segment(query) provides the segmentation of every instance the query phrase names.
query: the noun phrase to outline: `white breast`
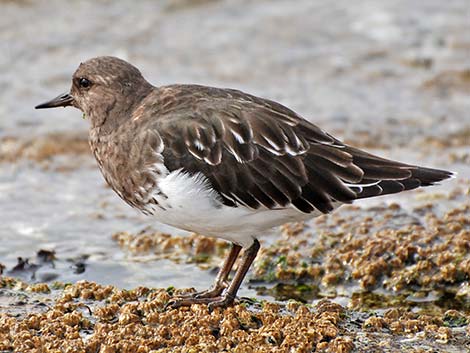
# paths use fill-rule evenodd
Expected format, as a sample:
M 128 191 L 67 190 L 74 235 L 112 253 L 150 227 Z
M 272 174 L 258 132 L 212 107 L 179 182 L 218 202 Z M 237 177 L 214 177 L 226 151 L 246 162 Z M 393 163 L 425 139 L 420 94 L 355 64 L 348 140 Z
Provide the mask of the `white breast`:
M 158 186 L 161 193 L 153 196 L 162 207 L 156 209 L 152 212 L 160 222 L 185 230 L 196 232 L 208 236 L 222 238 L 244 246 L 251 246 L 253 237 L 260 236 L 269 229 L 288 222 L 305 220 L 317 216 L 322 213 L 318 212 L 308 214 L 304 214 L 293 208 L 287 208 L 272 210 L 261 208 L 256 210 L 241 206 L 237 207 L 225 206 L 216 192 L 212 190 L 206 178 L 201 174 L 191 175 L 181 170 L 176 170 L 158 180 Z

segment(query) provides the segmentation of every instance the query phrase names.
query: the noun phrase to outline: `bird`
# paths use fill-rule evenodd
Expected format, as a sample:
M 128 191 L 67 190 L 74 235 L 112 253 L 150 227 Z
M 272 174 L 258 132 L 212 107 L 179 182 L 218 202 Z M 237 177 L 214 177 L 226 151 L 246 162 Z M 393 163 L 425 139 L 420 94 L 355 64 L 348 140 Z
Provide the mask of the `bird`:
M 360 199 L 395 193 L 435 184 L 453 176 L 452 172 L 403 163 L 380 157 L 344 143 L 282 104 L 237 90 L 192 84 L 154 86 L 145 79 L 139 69 L 124 60 L 110 56 L 100 56 L 82 62 L 73 74 L 70 91 L 35 107 L 39 109 L 71 106 L 81 110 L 90 123 L 89 144 L 106 182 L 126 203 L 159 222 L 184 230 L 223 239 L 231 243 L 230 251 L 209 289 L 177 297 L 169 303 L 172 308 L 207 303 L 209 310 L 233 305 L 239 288 L 260 248 L 259 237 L 271 229 L 285 223 L 303 221 L 331 212 L 341 206 Z M 240 262 L 231 278 L 232 267 L 240 255 Z

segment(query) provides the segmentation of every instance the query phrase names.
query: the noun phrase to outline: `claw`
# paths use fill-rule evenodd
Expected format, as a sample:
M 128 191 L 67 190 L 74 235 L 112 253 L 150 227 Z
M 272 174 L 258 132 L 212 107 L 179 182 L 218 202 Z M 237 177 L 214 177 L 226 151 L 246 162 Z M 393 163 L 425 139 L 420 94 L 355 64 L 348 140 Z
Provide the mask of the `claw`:
M 169 309 L 175 309 L 179 306 L 175 306 L 177 302 L 176 300 L 171 300 L 165 304 L 163 308 L 164 311 L 165 309 L 165 311 Z
M 190 306 L 193 304 L 207 304 L 209 312 L 212 312 L 215 308 L 220 307 L 226 307 L 231 305 L 234 301 L 235 297 L 229 294 L 225 294 L 221 296 L 206 298 L 195 298 L 197 297 L 189 298 L 177 298 L 170 301 L 164 306 L 164 310 L 171 309 L 176 309 L 183 306 Z
M 187 293 L 174 296 L 176 300 L 181 299 L 196 299 L 209 298 L 213 298 L 220 297 L 221 294 L 224 288 L 225 287 L 213 287 L 213 288 L 206 290 L 198 292 Z
M 229 294 L 225 294 L 225 295 L 221 297 L 221 300 L 212 301 L 212 302 L 208 304 L 208 309 L 209 313 L 212 313 L 215 308 L 219 307 L 223 308 L 229 306 L 234 303 L 235 297 L 235 296 Z
M 190 306 L 193 304 L 211 304 L 209 303 L 220 301 L 221 297 L 217 297 L 213 298 L 178 298 L 170 301 L 165 305 L 165 309 L 168 308 L 175 309 L 184 306 Z

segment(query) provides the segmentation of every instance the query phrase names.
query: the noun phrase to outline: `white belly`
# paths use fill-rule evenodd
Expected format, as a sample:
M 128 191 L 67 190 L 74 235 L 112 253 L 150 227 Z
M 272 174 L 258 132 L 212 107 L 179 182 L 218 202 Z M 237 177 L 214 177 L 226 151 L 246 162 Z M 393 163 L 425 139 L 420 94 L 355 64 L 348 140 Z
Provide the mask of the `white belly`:
M 203 235 L 222 238 L 246 247 L 252 244 L 253 238 L 261 236 L 265 231 L 288 222 L 300 221 L 321 215 L 319 211 L 308 214 L 303 213 L 293 208 L 285 208 L 273 210 L 262 208 L 256 210 L 244 207 L 233 207 L 225 206 L 221 201 L 216 192 L 210 189 L 207 181 L 202 174 L 192 176 L 179 170 L 171 173 L 158 181 L 159 188 L 166 198 L 159 195 L 154 196 L 162 208 L 155 207 L 152 212 L 160 222 L 185 230 L 199 233 Z

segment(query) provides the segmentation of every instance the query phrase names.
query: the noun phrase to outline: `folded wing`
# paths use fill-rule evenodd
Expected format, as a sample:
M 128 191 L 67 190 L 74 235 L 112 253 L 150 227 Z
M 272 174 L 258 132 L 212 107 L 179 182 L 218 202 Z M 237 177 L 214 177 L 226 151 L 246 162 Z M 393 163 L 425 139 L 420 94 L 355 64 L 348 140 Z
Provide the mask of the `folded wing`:
M 275 102 L 252 96 L 235 90 L 219 89 L 199 86 L 197 91 L 189 86 L 180 86 L 175 90 L 177 106 L 168 108 L 169 115 L 161 114 L 154 122 L 155 129 L 160 135 L 165 147 L 163 153 L 165 166 L 171 171 L 181 169 L 190 174 L 203 173 L 225 204 L 234 207 L 241 205 L 256 209 L 262 207 L 271 208 L 295 207 L 306 214 L 317 209 L 326 213 L 332 210 L 335 202 L 349 203 L 356 199 L 382 195 L 434 184 L 451 176 L 450 172 L 409 165 L 381 158 L 346 145 L 302 118 L 289 109 Z

